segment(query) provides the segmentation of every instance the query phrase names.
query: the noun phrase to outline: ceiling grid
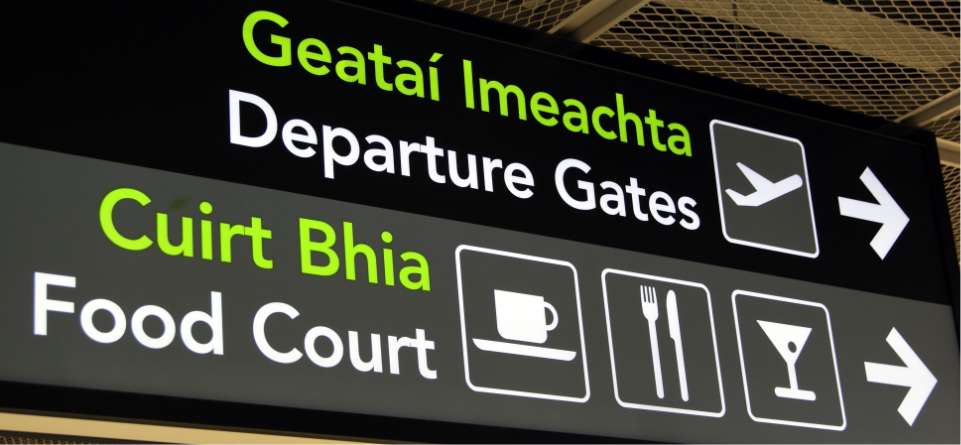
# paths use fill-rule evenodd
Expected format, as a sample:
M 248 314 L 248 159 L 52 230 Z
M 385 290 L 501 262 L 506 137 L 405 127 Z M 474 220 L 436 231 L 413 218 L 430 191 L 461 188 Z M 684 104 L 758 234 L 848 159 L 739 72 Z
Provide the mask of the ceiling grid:
M 954 0 L 903 1 L 899 0 L 660 0 L 638 3 L 638 8 L 589 43 L 635 57 L 647 59 L 876 117 L 896 121 L 957 90 L 961 81 L 961 40 L 961 2 Z M 444 7 L 540 31 L 555 29 L 576 11 L 594 4 L 608 4 L 612 0 L 421 0 Z M 957 249 L 959 232 L 959 198 L 958 167 L 944 164 L 942 171 Z M 959 144 L 959 119 L 956 111 L 947 117 L 923 124 L 939 138 Z
M 939 137 L 948 140 L 957 142 L 959 139 L 959 131 L 961 131 L 959 127 L 959 118 L 956 114 L 955 116 L 935 121 L 924 127 L 934 133 Z
M 541 31 L 547 31 L 591 0 L 419 0 L 432 4 L 515 25 Z
M 593 44 L 620 52 L 712 75 L 873 116 L 894 120 L 958 88 L 959 82 L 959 39 L 951 34 L 942 34 L 838 5 L 812 0 L 664 0 L 648 4 L 598 37 Z M 916 2 L 902 2 L 905 10 Z
M 959 181 L 959 168 L 942 164 L 941 170 L 948 207 L 951 218 L 954 240 L 955 254 L 961 253 L 961 237 L 959 237 L 959 215 L 961 215 L 961 194 L 958 193 L 961 188 L 961 181 Z

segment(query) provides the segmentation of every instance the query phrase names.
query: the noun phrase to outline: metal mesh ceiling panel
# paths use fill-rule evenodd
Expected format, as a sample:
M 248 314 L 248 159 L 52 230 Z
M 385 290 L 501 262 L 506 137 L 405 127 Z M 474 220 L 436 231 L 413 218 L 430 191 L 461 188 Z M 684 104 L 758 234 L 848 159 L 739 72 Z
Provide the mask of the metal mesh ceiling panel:
M 897 0 L 829 0 L 824 3 L 843 5 L 851 9 L 867 13 L 886 19 L 897 21 L 903 24 L 923 28 L 935 32 L 954 36 L 956 38 L 960 37 L 958 18 L 958 2 L 954 0 L 945 1 Z
M 925 128 L 931 131 L 941 138 L 957 142 L 959 141 L 959 121 L 958 115 L 953 117 L 944 119 L 933 122 L 927 126 Z
M 542 31 L 548 30 L 575 11 L 590 0 L 420 0 L 425 2 L 468 13 L 520 26 Z
M 646 58 L 873 116 L 894 120 L 959 87 L 959 12 L 961 1 L 867 1 L 761 0 L 662 0 L 643 6 L 591 43 L 624 53 Z M 957 141 L 957 124 L 935 127 L 941 137 L 951 136 Z
M 961 215 L 961 180 L 959 180 L 959 168 L 946 165 L 942 165 L 941 169 L 949 211 L 951 218 L 954 237 L 954 245 L 956 249 L 956 255 L 961 249 L 961 245 L 959 245 L 959 215 Z
M 593 40 L 592 44 L 636 56 L 893 121 L 959 88 L 961 41 L 961 0 L 638 0 L 642 6 Z M 425 2 L 540 31 L 548 31 L 590 0 L 420 0 Z M 959 168 L 941 165 L 957 248 L 959 233 Z M 959 143 L 959 119 L 957 115 L 928 123 L 925 127 L 944 139 Z

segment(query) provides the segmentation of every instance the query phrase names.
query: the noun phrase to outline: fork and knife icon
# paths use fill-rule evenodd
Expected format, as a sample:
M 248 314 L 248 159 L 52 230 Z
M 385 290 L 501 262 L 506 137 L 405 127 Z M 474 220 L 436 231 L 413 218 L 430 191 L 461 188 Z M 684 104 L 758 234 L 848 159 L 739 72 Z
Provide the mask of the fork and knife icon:
M 642 313 L 648 324 L 650 342 L 656 391 L 658 398 L 664 399 L 664 388 L 656 322 L 659 317 L 659 310 L 657 293 L 655 287 L 641 285 L 640 290 L 642 306 Z M 682 401 L 688 402 L 689 398 L 686 370 L 684 358 L 683 347 L 676 297 L 674 290 L 668 290 L 665 304 L 670 336 L 673 342 L 676 365 Z

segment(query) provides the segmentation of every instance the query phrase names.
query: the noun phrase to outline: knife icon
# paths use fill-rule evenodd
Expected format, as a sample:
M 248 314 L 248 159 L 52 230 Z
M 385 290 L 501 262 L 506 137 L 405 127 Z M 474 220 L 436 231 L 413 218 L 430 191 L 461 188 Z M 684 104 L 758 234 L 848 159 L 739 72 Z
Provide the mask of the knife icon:
M 669 289 L 666 303 L 670 337 L 673 341 L 677 365 L 677 370 L 680 387 L 681 396 L 684 402 L 689 400 L 688 388 L 681 333 L 675 292 Z

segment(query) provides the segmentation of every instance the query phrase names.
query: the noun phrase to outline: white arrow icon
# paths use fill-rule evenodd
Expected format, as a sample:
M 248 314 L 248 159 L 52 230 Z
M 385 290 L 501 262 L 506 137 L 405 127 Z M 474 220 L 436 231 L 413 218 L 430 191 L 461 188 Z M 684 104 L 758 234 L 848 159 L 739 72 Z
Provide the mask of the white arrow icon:
M 906 366 L 899 366 L 869 362 L 864 362 L 867 381 L 876 383 L 906 387 L 910 388 L 898 408 L 899 413 L 909 425 L 913 424 L 919 414 L 937 382 L 937 379 L 924 364 L 895 328 L 892 328 L 886 339 L 887 342 Z
M 909 221 L 909 218 L 895 201 L 869 168 L 865 168 L 864 172 L 859 177 L 877 202 L 873 203 L 841 197 L 838 198 L 841 215 L 883 224 L 870 243 L 871 246 L 882 260 L 884 259 Z

